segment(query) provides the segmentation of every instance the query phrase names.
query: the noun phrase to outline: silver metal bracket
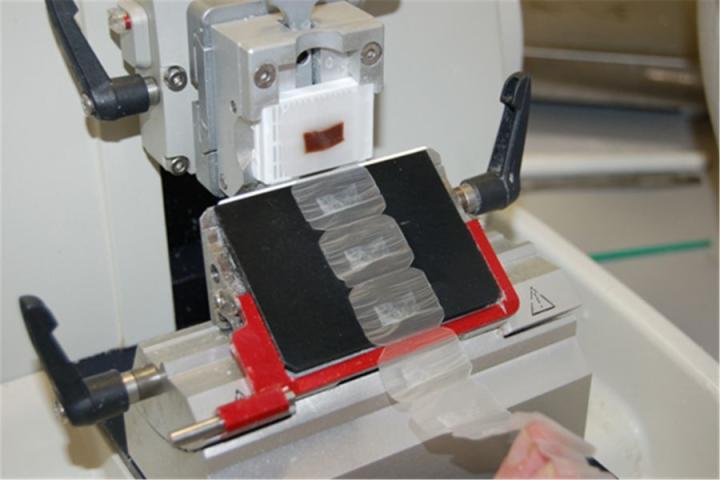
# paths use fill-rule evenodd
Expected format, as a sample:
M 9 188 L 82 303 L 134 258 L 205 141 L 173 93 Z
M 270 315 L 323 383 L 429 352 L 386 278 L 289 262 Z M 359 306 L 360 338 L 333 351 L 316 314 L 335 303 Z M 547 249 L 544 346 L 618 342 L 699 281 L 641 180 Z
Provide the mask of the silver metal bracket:
M 212 322 L 222 329 L 227 331 L 236 329 L 243 325 L 238 297 L 246 292 L 246 286 L 225 244 L 224 234 L 218 224 L 214 209 L 208 209 L 201 217 L 200 222 L 206 280 L 211 318 Z

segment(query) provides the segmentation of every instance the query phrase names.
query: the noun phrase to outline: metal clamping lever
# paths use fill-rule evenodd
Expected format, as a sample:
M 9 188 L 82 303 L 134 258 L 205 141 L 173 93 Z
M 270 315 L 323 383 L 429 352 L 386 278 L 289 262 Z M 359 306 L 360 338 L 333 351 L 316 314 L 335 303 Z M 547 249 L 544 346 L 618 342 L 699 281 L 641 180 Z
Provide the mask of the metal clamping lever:
M 520 173 L 526 135 L 531 96 L 531 79 L 529 75 L 518 72 L 509 76 L 504 85 L 500 99 L 505 106 L 488 169 L 486 173 L 464 180 L 453 192 L 456 199 L 467 213 L 477 215 L 505 208 L 518 198 L 520 191 Z
M 152 365 L 123 373 L 113 370 L 82 378 L 75 363 L 70 362 L 52 332 L 57 327 L 57 323 L 51 312 L 40 299 L 34 296 L 22 296 L 19 301 L 21 311 L 28 334 L 42 365 L 50 379 L 58 401 L 60 413 L 74 425 L 89 425 L 110 418 L 126 411 L 131 403 L 161 393 L 165 375 Z
M 101 120 L 115 120 L 128 116 L 145 112 L 159 100 L 159 90 L 154 80 L 137 74 L 110 78 L 74 19 L 78 9 L 74 0 L 46 0 L 46 6 L 52 27 L 64 55 L 71 68 L 74 80 L 81 93 L 82 106 L 86 114 L 94 116 Z

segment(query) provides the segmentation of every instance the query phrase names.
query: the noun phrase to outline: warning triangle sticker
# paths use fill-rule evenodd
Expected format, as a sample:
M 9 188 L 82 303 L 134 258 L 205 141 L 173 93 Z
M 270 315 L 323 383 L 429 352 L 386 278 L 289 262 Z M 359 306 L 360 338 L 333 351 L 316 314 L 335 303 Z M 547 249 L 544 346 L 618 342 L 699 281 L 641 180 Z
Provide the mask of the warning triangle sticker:
M 534 287 L 530 287 L 530 301 L 531 315 L 534 316 L 548 311 L 553 309 L 557 306 L 550 301 L 547 297 L 537 291 Z

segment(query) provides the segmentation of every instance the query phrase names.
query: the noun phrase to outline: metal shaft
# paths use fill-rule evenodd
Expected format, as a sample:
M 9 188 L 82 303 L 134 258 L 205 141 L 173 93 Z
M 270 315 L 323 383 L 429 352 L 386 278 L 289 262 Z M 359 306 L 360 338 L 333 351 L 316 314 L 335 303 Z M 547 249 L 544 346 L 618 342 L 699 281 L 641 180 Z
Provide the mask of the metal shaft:
M 128 394 L 128 398 L 131 404 L 139 401 L 162 393 L 166 375 L 154 365 L 148 365 L 143 367 L 122 373 L 122 379 Z
M 207 419 L 177 430 L 171 432 L 169 436 L 172 443 L 177 447 L 185 446 L 220 434 L 225 431 L 224 422 L 220 417 L 215 416 Z

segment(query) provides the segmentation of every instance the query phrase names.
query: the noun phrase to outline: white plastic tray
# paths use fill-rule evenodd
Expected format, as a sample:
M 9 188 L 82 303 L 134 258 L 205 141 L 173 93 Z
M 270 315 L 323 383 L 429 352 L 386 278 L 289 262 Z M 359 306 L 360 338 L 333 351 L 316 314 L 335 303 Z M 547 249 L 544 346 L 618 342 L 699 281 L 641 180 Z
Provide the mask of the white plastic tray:
M 586 438 L 598 448 L 596 458 L 619 478 L 645 477 L 718 478 L 718 364 L 667 319 L 601 267 L 525 210 L 516 207 L 490 217 L 488 224 L 511 238 L 533 242 L 540 254 L 563 269 L 574 283 L 584 305 L 585 314 L 578 331 L 581 346 L 593 373 Z

